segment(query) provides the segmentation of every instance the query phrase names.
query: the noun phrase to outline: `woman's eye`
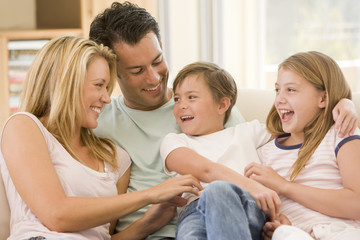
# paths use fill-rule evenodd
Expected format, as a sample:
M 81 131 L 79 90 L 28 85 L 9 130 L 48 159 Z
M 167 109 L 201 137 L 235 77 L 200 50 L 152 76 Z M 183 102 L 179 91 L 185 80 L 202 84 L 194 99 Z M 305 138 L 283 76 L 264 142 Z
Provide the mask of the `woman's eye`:
M 158 62 L 154 62 L 153 65 L 157 66 L 161 64 L 163 62 L 161 61 L 156 61 Z

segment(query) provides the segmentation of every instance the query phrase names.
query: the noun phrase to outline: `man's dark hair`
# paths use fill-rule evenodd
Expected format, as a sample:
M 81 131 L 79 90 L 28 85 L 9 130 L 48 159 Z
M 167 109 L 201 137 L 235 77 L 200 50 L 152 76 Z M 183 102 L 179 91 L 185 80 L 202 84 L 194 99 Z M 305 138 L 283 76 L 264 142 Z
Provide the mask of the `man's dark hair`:
M 121 3 L 117 2 L 113 2 L 110 8 L 105 9 L 104 12 L 96 16 L 90 27 L 89 38 L 99 44 L 102 44 L 113 49 L 114 43 L 121 42 L 132 45 L 137 44 L 148 32 L 154 32 L 160 43 L 160 33 L 158 24 L 154 17 L 153 17 L 144 8 L 140 8 L 135 4 L 128 2 Z

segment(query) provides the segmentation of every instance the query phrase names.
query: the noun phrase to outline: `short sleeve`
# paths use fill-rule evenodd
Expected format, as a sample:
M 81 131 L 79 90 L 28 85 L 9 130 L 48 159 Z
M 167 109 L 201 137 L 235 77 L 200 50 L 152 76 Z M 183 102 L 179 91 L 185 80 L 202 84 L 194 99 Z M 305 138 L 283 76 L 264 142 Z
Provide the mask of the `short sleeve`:
M 168 133 L 163 139 L 160 148 L 160 153 L 163 164 L 164 172 L 171 176 L 173 176 L 177 173 L 168 171 L 165 164 L 167 156 L 174 150 L 177 148 L 182 147 L 188 147 L 188 145 L 186 139 L 186 135 L 182 133 L 178 134 L 174 133 Z
M 129 154 L 122 148 L 118 146 L 116 146 L 117 154 L 118 170 L 117 170 L 119 177 L 118 175 L 119 179 L 126 171 L 130 166 L 131 164 L 131 160 Z

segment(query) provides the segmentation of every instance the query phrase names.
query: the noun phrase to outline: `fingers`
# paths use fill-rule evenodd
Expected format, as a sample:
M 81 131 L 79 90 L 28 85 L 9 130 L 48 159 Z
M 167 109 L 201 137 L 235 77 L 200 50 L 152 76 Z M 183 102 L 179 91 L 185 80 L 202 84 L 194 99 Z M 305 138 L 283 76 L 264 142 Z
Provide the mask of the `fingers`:
M 338 135 L 339 133 L 339 137 L 343 137 L 347 134 L 352 135 L 354 132 L 356 128 L 357 119 L 348 117 L 347 118 L 339 117 L 336 123 L 335 128 L 337 130 L 339 130 Z
M 251 163 L 245 167 L 244 172 L 244 176 L 249 178 L 251 175 L 255 173 L 256 166 L 257 167 L 261 165 L 257 163 Z

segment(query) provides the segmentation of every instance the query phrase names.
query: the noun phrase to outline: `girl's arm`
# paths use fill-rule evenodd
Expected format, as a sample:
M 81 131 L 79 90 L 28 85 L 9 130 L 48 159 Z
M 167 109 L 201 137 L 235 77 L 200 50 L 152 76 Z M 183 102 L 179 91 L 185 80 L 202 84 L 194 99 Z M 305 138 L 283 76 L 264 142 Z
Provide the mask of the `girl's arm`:
M 351 219 L 360 220 L 360 160 L 360 140 L 353 140 L 344 144 L 340 149 L 338 153 L 337 159 L 344 187 L 344 189 L 338 189 L 334 190 L 311 187 L 287 181 L 276 173 L 271 167 L 263 166 L 259 164 L 251 163 L 246 169 L 245 176 L 250 177 L 255 180 L 276 191 L 279 195 L 283 195 L 309 208 L 330 216 Z
M 104 224 L 133 212 L 149 204 L 164 202 L 184 192 L 191 192 L 198 195 L 198 191 L 193 186 L 197 187 L 201 189 L 200 183 L 192 176 L 185 176 L 178 178 L 171 178 L 152 188 L 141 191 L 109 197 L 95 198 L 97 197 L 67 197 L 64 191 L 51 161 L 47 146 L 41 132 L 35 122 L 27 116 L 19 115 L 10 119 L 5 126 L 2 138 L 1 147 L 5 162 L 12 180 L 19 194 L 24 201 L 45 226 L 51 230 L 60 232 L 67 231 L 78 231 Z
M 170 152 L 166 159 L 166 168 L 170 171 L 174 171 L 183 175 L 190 174 L 203 182 L 209 183 L 216 180 L 223 180 L 235 184 L 249 192 L 253 197 L 260 208 L 266 213 L 268 213 L 273 219 L 279 213 L 281 202 L 279 197 L 275 192 L 252 180 L 245 177 L 233 170 L 221 164 L 215 163 L 204 157 L 198 154 L 194 151 L 185 147 L 180 147 Z

